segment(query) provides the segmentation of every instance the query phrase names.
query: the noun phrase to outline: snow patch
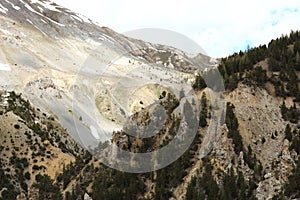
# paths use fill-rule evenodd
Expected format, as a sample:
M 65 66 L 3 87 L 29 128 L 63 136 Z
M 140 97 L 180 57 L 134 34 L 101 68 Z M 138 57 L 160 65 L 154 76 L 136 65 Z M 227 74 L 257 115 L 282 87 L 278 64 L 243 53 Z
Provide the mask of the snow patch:
M 50 2 L 46 2 L 44 3 L 39 1 L 39 4 L 52 11 L 60 12 L 62 11 L 58 10 L 56 6 L 52 4 L 54 3 Z
M 39 28 L 35 25 L 34 25 L 32 21 L 28 19 L 25 20 L 34 26 L 32 27 L 34 27 L 38 30 L 44 35 L 46 36 L 48 35 Z
M 25 7 L 32 12 L 36 13 L 38 11 L 35 11 L 32 7 L 25 3 Z M 40 13 L 39 12 L 39 14 L 40 14 Z
M 44 8 L 48 8 L 46 9 L 57 12 L 62 12 L 56 8 L 58 7 L 54 5 L 53 2 L 43 2 L 39 0 L 31 0 L 32 3 L 36 4 L 36 3 L 44 7 Z
M 18 6 L 14 6 L 16 5 L 11 4 L 14 9 L 16 10 L 20 10 L 20 7 Z
M 4 13 L 5 15 L 7 12 L 9 10 L 5 7 L 0 3 L 0 12 Z
M 46 24 L 48 23 L 45 21 L 46 20 L 41 19 L 41 21 Z
M 11 71 L 11 67 L 7 64 L 4 64 L 0 63 L 0 71 Z
M 114 129 L 113 132 L 121 132 L 122 130 L 123 129 L 118 127 Z
M 65 25 L 51 19 L 51 18 L 44 16 L 42 17 L 44 17 L 55 24 L 62 27 L 65 27 Z
M 59 26 L 64 27 L 65 25 L 53 20 L 54 19 L 49 18 L 33 9 L 32 7 L 25 3 L 21 0 L 20 1 L 24 3 L 26 8 L 35 13 L 41 16 L 42 17 L 46 18 L 47 19 L 55 24 Z M 42 5 L 45 5 L 43 4 L 39 1 L 33 0 L 36 2 Z M 50 6 L 50 1 L 49 4 Z M 33 24 L 32 22 L 31 24 Z
M 40 11 L 41 12 L 45 11 L 44 10 L 42 7 L 38 6 L 37 7 Z
M 41 30 L 41 29 L 34 25 L 33 25 L 36 29 L 40 31 L 43 35 L 47 36 L 47 34 Z
M 5 1 L 11 5 L 13 9 L 18 10 L 20 10 L 20 7 L 18 6 L 16 6 L 12 3 L 7 0 Z
M 105 39 L 105 40 L 109 42 L 113 45 L 114 45 L 114 41 L 116 41 L 111 37 L 105 34 L 103 34 L 103 36 Z
M 91 133 L 96 140 L 100 140 L 100 137 L 97 130 L 94 126 L 91 125 L 90 127 Z
M 25 7 L 31 11 L 31 12 L 35 13 L 40 16 L 43 17 L 44 17 L 44 15 L 38 12 L 32 8 L 32 7 L 25 3 L 21 0 L 20 1 L 24 3 Z
M 27 19 L 26 20 L 26 21 L 33 25 L 33 22 L 31 20 Z
M 38 3 L 40 1 L 38 0 L 31 0 L 32 3 Z
M 82 19 L 75 15 L 71 15 L 72 18 L 74 19 L 82 22 Z

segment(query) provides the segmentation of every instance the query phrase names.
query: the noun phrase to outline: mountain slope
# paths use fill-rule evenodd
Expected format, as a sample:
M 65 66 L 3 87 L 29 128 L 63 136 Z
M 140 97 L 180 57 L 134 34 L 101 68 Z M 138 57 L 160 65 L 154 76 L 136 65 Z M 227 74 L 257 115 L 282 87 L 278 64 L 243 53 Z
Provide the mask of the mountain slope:
M 128 97 L 142 85 L 160 83 L 172 87 L 178 93 L 182 86 L 185 91 L 190 88 L 188 83 L 194 72 L 202 68 L 215 65 L 208 56 L 198 55 L 195 59 L 189 57 L 183 52 L 175 48 L 152 44 L 128 38 L 113 31 L 108 28 L 99 26 L 90 20 L 46 0 L 37 1 L 25 0 L 1 1 L 0 26 L 1 40 L 0 46 L 1 50 L 0 60 L 1 66 L 6 66 L 9 70 L 1 73 L 0 85 L 5 89 L 21 92 L 34 104 L 39 107 L 45 112 L 52 113 L 73 135 L 78 141 L 84 136 L 89 135 L 85 142 L 86 146 L 90 145 L 95 146 L 92 140 L 99 139 L 103 141 L 110 138 L 110 133 L 116 128 L 122 125 L 121 121 L 125 118 L 119 113 L 121 108 L 128 114 L 132 113 L 132 105 L 141 100 L 141 94 L 128 104 Z M 104 99 L 108 107 L 113 107 L 112 111 L 108 112 L 97 104 L 98 99 Z M 93 134 L 91 130 L 98 127 L 100 121 L 104 134 L 100 132 Z M 118 88 L 123 82 L 130 83 L 128 90 L 124 92 L 124 87 Z M 163 80 L 159 75 L 163 73 L 168 75 Z M 74 126 L 73 118 L 76 122 L 77 131 Z M 106 91 L 117 91 L 111 94 Z M 120 116 L 118 120 L 112 116 Z M 100 112 L 95 113 L 98 108 Z M 120 89 L 124 93 L 119 93 Z M 113 103 L 117 100 L 118 104 Z
M 56 179 L 57 174 L 63 173 L 63 166 L 68 165 L 85 152 L 69 135 L 64 128 L 54 121 L 54 118 L 43 113 L 38 109 L 33 108 L 28 101 L 25 101 L 21 96 L 11 92 L 0 92 L 1 98 L 0 105 L 0 114 L 1 158 L 1 179 L 8 180 L 1 183 L 2 199 L 15 199 L 18 194 L 21 197 L 30 197 L 34 195 L 35 184 L 38 180 L 37 177 L 44 175 L 48 176 L 52 179 Z
M 181 51 L 175 48 L 147 43 L 125 37 L 105 27 L 101 27 L 85 18 L 46 0 L 5 0 L 0 3 L 0 30 L 1 34 L 0 53 L 0 152 L 1 156 L 0 183 L 1 199 L 48 199 L 84 199 L 90 196 L 94 199 L 266 199 L 291 199 L 300 198 L 299 175 L 300 132 L 298 123 L 300 114 L 299 109 L 299 95 L 300 33 L 297 31 L 272 41 L 267 45 L 261 46 L 220 59 L 220 64 L 216 67 L 209 57 L 201 55 L 191 58 Z M 104 165 L 87 151 L 94 153 L 103 141 L 109 141 L 127 151 L 134 152 L 150 152 L 161 148 L 178 138 L 176 133 L 180 127 L 180 119 L 186 127 L 191 126 L 196 127 L 196 135 L 190 146 L 179 159 L 162 169 L 147 173 L 131 174 L 112 169 Z M 133 124 L 149 124 L 152 119 L 157 123 L 164 121 L 163 127 L 157 134 L 147 138 L 136 138 L 126 133 Z M 227 103 L 227 111 L 222 113 L 222 107 L 212 99 L 210 90 L 220 92 L 219 83 L 214 83 L 216 68 L 220 71 L 227 91 L 223 95 Z M 149 118 L 156 110 L 150 106 L 157 103 L 166 109 L 165 121 L 160 118 Z M 201 113 L 196 113 L 190 106 L 196 104 L 202 107 Z M 113 152 L 112 160 L 118 164 L 118 152 Z M 189 113 L 180 113 L 181 108 L 189 109 Z M 196 119 L 197 123 L 190 123 Z

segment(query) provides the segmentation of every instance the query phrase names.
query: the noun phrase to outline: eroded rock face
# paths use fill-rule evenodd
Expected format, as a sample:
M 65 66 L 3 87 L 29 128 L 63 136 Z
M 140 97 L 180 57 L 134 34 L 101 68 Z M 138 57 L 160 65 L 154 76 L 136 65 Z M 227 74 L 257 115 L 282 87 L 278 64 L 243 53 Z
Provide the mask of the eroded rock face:
M 263 177 L 259 183 L 256 192 L 256 196 L 259 200 L 270 199 L 280 192 L 288 177 L 291 173 L 295 166 L 295 161 L 297 158 L 296 151 L 289 151 L 289 141 L 285 139 L 285 128 L 287 123 L 282 119 L 280 109 L 281 101 L 273 96 L 269 95 L 267 91 L 259 88 L 254 89 L 241 83 L 238 88 L 226 95 L 226 100 L 234 105 L 234 111 L 239 123 L 239 130 L 243 140 L 244 147 L 247 151 L 249 145 L 259 161 L 260 161 L 263 167 L 262 175 Z M 228 130 L 225 123 L 221 128 L 217 138 L 215 138 L 213 149 L 210 154 L 211 158 L 210 162 L 214 168 L 213 172 L 217 182 L 222 184 L 222 176 L 217 172 L 223 172 L 228 173 L 231 169 L 236 176 L 239 170 L 243 173 L 245 180 L 249 180 L 253 176 L 254 172 L 245 161 L 243 151 L 238 156 L 234 151 L 234 145 L 231 139 L 228 138 Z M 177 199 L 182 199 L 186 191 L 187 183 L 184 183 L 175 190 L 175 195 Z M 192 167 L 187 177 L 196 175 L 194 168 L 200 169 L 201 164 L 199 163 Z M 184 181 L 189 182 L 188 178 Z
M 285 137 L 284 131 L 287 123 L 282 118 L 280 108 L 281 102 L 273 96 L 269 95 L 267 91 L 258 88 L 254 89 L 250 87 L 240 84 L 239 87 L 228 95 L 227 99 L 234 104 L 236 117 L 238 117 L 240 134 L 243 138 L 245 148 L 249 145 L 255 153 L 257 157 L 262 163 L 264 171 L 264 179 L 258 185 L 256 198 L 261 199 L 270 199 L 282 189 L 283 184 L 287 181 L 287 177 L 291 174 L 291 170 L 295 167 L 295 165 L 293 153 L 289 151 L 289 141 L 283 138 Z M 241 167 L 244 174 L 252 173 L 248 167 Z M 220 146 L 216 152 L 221 152 L 222 147 Z M 221 155 L 216 154 L 217 157 L 222 158 Z
M 33 95 L 39 96 L 42 98 L 51 98 L 49 97 L 60 99 L 62 98 L 61 92 L 60 91 L 56 86 L 52 80 L 48 77 L 43 77 L 45 78 L 38 79 L 28 83 L 26 87 L 27 92 L 31 93 Z
M 253 150 L 261 161 L 264 167 L 269 166 L 272 161 L 278 157 L 283 147 L 284 130 L 287 123 L 282 119 L 281 114 L 280 108 L 281 102 L 276 98 L 268 94 L 267 91 L 258 88 L 256 89 L 251 88 L 244 85 L 240 85 L 237 89 L 232 92 L 227 96 L 227 100 L 233 103 L 235 107 L 235 112 L 239 122 L 239 129 L 244 142 L 246 146 L 250 145 Z M 275 152 L 274 149 L 280 150 Z
M 188 90 L 195 71 L 214 66 L 216 62 L 209 57 L 202 55 L 192 58 L 184 52 L 176 48 L 148 43 L 143 41 L 129 38 L 106 27 L 101 27 L 91 20 L 47 0 L 13 0 L 0 2 L 0 31 L 1 35 L 0 48 L 0 64 L 11 71 L 0 72 L 0 87 L 22 93 L 36 106 L 43 110 L 56 115 L 62 125 L 73 133 L 80 132 L 82 136 L 91 135 L 91 126 L 95 127 L 99 122 L 103 122 L 101 126 L 110 138 L 113 130 L 124 121 L 125 117 L 152 103 L 157 96 L 157 91 L 161 92 L 158 87 L 141 87 L 144 86 L 158 84 L 163 86 L 175 88 L 175 93 L 179 93 L 180 89 Z M 80 131 L 74 130 L 74 121 L 69 119 L 74 119 Z M 103 140 L 108 140 L 102 135 L 98 136 Z M 115 91 L 114 96 L 110 95 L 111 90 Z M 197 60 L 198 66 L 193 65 Z M 142 86 L 135 89 L 136 85 Z M 89 140 L 93 140 L 92 135 Z
M 287 180 L 287 177 L 291 174 L 291 170 L 295 167 L 295 163 L 291 156 L 291 152 L 288 150 L 289 144 L 288 140 L 284 140 L 284 144 L 283 149 L 281 153 L 282 155 L 277 158 L 273 161 L 272 168 L 266 170 L 266 174 L 264 176 L 264 180 L 260 182 L 256 191 L 257 191 L 257 195 L 256 195 L 259 200 L 266 199 L 270 199 L 280 191 Z

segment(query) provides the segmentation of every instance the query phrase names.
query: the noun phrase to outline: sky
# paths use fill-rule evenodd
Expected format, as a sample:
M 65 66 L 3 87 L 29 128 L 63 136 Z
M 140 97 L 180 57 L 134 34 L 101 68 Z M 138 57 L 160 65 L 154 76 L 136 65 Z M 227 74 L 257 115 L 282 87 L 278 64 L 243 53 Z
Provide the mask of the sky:
M 187 37 L 199 45 L 209 56 L 217 58 L 227 56 L 235 52 L 263 44 L 267 44 L 271 39 L 275 39 L 283 34 L 289 34 L 291 30 L 300 30 L 300 0 L 251 0 L 246 1 L 240 0 L 182 0 L 180 1 L 172 0 L 90 0 L 51 0 L 58 4 L 68 8 L 85 16 L 98 23 L 102 26 L 106 26 L 120 33 L 129 32 L 133 30 L 149 28 L 164 29 L 178 33 Z

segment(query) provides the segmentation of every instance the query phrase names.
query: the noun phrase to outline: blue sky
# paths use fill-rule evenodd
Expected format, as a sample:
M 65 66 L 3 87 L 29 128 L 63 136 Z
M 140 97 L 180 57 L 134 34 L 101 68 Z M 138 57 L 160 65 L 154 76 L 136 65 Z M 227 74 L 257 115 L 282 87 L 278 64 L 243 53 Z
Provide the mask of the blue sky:
M 300 0 L 254 0 L 250 1 L 232 0 L 187 0 L 183 1 L 169 0 L 151 0 L 146 1 L 142 0 L 86 0 L 82 1 L 68 0 L 52 0 L 57 3 L 86 16 L 97 22 L 103 26 L 107 26 L 121 33 L 136 29 L 147 28 L 161 28 L 177 32 L 186 36 L 194 41 L 198 44 L 206 51 L 209 56 L 216 57 L 226 56 L 237 51 L 246 49 L 248 45 L 251 46 L 257 46 L 261 44 L 266 44 L 272 39 L 279 37 L 283 34 L 288 34 L 292 30 L 300 30 Z

